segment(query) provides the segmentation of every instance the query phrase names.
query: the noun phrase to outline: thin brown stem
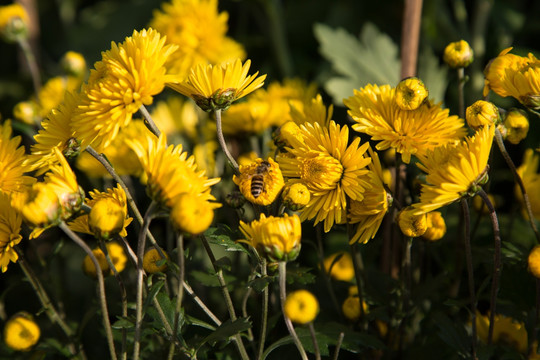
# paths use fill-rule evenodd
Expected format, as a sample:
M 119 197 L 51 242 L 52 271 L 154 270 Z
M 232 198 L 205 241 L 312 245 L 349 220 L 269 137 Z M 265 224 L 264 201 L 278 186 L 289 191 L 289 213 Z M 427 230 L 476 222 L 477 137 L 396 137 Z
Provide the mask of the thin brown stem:
M 236 161 L 230 152 L 227 145 L 223 135 L 221 115 L 221 111 L 222 110 L 218 109 L 214 111 L 214 115 L 216 120 L 217 136 L 220 146 L 225 154 L 232 169 L 235 175 L 240 175 L 239 167 Z
M 316 360 L 321 360 L 321 357 L 320 350 L 316 336 L 315 328 L 314 327 L 313 322 L 310 322 L 309 325 L 308 325 L 313 344 Z
M 144 105 L 140 105 L 142 106 L 139 109 L 140 113 L 143 115 L 144 119 L 144 123 L 146 126 L 155 136 L 159 138 L 161 134 L 161 132 L 157 126 L 154 122 L 150 114 Z
M 422 0 L 405 0 L 405 6 L 403 14 L 403 20 L 401 42 L 401 79 L 412 76 L 416 76 L 419 41 L 421 19 L 422 7 Z
M 465 78 L 464 67 L 463 69 L 462 67 L 457 69 L 458 79 L 458 108 L 459 106 L 458 113 L 460 117 L 460 118 L 464 119 L 465 117 L 465 103 L 464 92 Z

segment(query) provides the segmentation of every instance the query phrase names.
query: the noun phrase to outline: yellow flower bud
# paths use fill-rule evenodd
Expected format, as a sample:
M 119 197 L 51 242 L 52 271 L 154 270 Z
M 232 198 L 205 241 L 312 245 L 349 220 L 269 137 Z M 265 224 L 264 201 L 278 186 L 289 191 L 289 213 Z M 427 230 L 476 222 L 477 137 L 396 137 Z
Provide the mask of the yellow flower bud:
M 419 79 L 415 77 L 411 77 L 402 80 L 396 87 L 396 95 L 395 99 L 396 103 L 401 109 L 406 110 L 414 110 L 418 108 L 427 99 L 428 95 L 428 91 L 426 87 L 423 82 Z
M 31 101 L 23 101 L 16 104 L 13 111 L 14 118 L 22 122 L 30 125 L 34 125 L 40 121 L 39 108 L 35 102 Z
M 350 281 L 354 278 L 355 274 L 354 267 L 351 255 L 345 252 L 343 253 L 337 253 L 330 256 L 324 259 L 324 267 L 327 273 L 331 270 L 330 275 L 334 279 L 342 281 Z M 336 262 L 335 260 L 339 255 L 340 257 Z
M 472 128 L 476 130 L 484 126 L 497 125 L 500 119 L 499 112 L 497 106 L 490 102 L 482 100 L 478 100 L 473 104 L 466 109 L 466 118 L 468 125 Z
M 240 191 L 235 190 L 230 193 L 226 195 L 225 202 L 231 207 L 235 209 L 239 209 L 240 208 L 245 204 L 246 200 L 245 198 Z
M 161 257 L 159 252 L 156 248 L 152 248 L 147 250 L 143 258 L 143 267 L 146 272 L 151 274 L 159 272 L 165 272 L 168 267 L 167 262 L 169 258 L 168 254 L 164 251 L 163 252 L 165 259 Z
M 19 40 L 27 38 L 28 34 L 28 30 L 29 18 L 25 9 L 19 4 L 11 4 L 13 5 L 0 6 L 0 35 L 8 42 L 15 42 Z
M 284 180 L 278 164 L 271 158 L 263 161 L 260 157 L 247 166 L 240 166 L 240 176 L 233 175 L 233 182 L 238 185 L 241 192 L 247 200 L 254 204 L 266 206 L 274 202 L 284 186 Z
M 284 306 L 285 315 L 297 324 L 306 324 L 313 321 L 316 317 L 319 311 L 319 304 L 315 296 L 307 290 L 299 290 L 289 294 L 286 299 Z
M 4 343 L 10 348 L 17 351 L 27 351 L 38 342 L 40 335 L 40 329 L 37 323 L 33 319 L 31 315 L 25 312 L 19 312 L 10 318 L 6 323 L 4 327 Z
M 122 231 L 126 214 L 122 205 L 118 200 L 112 197 L 104 197 L 97 200 L 92 207 L 88 217 L 88 224 L 90 229 L 96 238 L 107 240 L 117 235 Z
M 355 321 L 359 319 L 361 314 L 360 304 L 360 300 L 358 296 L 353 295 L 346 298 L 342 305 L 342 311 L 344 315 L 348 320 Z M 368 307 L 364 300 L 362 304 L 364 314 L 368 312 Z
M 511 109 L 505 114 L 503 123 L 502 125 L 503 131 L 501 131 L 505 140 L 506 140 L 513 144 L 518 144 L 522 140 L 526 138 L 528 133 L 529 127 L 529 121 L 526 112 L 520 109 Z
M 19 210 L 26 222 L 35 227 L 46 227 L 56 225 L 60 220 L 61 211 L 62 211 L 58 197 L 56 193 L 52 187 L 42 182 L 34 183 L 32 187 L 23 193 L 18 193 L 12 197 L 12 205 L 15 209 Z
M 282 125 L 274 132 L 273 137 L 274 142 L 278 148 L 282 148 L 286 146 L 291 146 L 292 141 L 299 141 L 303 142 L 303 136 L 301 132 L 300 127 L 293 121 L 287 121 Z
M 426 232 L 422 236 L 423 238 L 430 241 L 436 241 L 441 239 L 445 234 L 447 229 L 445 221 L 441 213 L 442 212 L 434 211 L 427 214 L 427 228 Z
M 528 257 L 528 268 L 529 270 L 535 277 L 540 279 L 540 245 L 536 245 L 531 251 Z
M 73 51 L 69 51 L 61 58 L 61 65 L 66 74 L 77 78 L 81 78 L 85 76 L 87 69 L 86 62 L 82 54 Z
M 106 244 L 107 251 L 112 262 L 118 273 L 124 270 L 127 262 L 127 257 L 123 248 L 119 243 L 111 242 Z M 110 268 L 104 253 L 100 248 L 96 248 L 92 250 L 92 251 L 98 262 L 103 275 L 106 276 L 114 274 L 111 268 Z M 87 254 L 83 260 L 82 268 L 85 274 L 93 278 L 97 278 L 96 269 L 90 257 Z
M 282 194 L 283 202 L 284 206 L 293 211 L 297 211 L 305 207 L 309 203 L 311 196 L 309 190 L 304 184 L 296 183 L 285 187 Z
M 191 234 L 200 234 L 209 228 L 214 218 L 214 208 L 221 206 L 218 204 L 213 204 L 203 199 L 196 194 L 186 193 L 181 193 L 176 199 L 173 207 L 170 213 L 170 216 L 172 223 L 178 231 L 185 232 Z
M 473 51 L 469 44 L 463 40 L 451 43 L 445 48 L 443 57 L 444 61 L 452 68 L 462 68 L 466 67 L 471 64 L 474 59 Z
M 422 236 L 426 232 L 427 228 L 427 219 L 426 214 L 414 215 L 415 210 L 411 207 L 406 207 L 399 212 L 397 218 L 398 224 L 403 234 L 408 237 L 417 237 Z

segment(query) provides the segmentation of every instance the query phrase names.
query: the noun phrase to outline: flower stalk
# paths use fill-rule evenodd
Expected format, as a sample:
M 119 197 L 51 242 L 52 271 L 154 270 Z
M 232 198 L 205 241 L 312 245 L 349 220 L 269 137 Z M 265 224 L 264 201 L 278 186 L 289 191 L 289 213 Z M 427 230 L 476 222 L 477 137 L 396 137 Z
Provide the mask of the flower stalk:
M 225 140 L 223 135 L 222 124 L 221 113 L 221 109 L 215 109 L 214 114 L 216 120 L 217 136 L 220 146 L 225 154 L 232 169 L 235 175 L 240 175 L 239 168 L 238 164 L 231 154 L 228 148 Z
M 161 132 L 153 120 L 149 112 L 144 105 L 141 105 L 139 109 L 140 113 L 143 115 L 144 119 L 144 123 L 149 130 L 158 138 L 160 137 L 161 133 Z

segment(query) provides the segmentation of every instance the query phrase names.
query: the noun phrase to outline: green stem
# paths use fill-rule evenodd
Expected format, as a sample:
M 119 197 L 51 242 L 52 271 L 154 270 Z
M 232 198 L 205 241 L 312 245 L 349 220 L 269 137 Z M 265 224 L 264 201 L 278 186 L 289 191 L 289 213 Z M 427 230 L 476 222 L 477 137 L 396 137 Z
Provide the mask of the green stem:
M 82 248 L 89 257 L 94 265 L 98 282 L 98 295 L 100 302 L 102 313 L 102 320 L 107 339 L 111 358 L 113 360 L 117 359 L 111 325 L 110 323 L 107 305 L 106 295 L 103 275 L 98 261 L 90 248 L 84 241 L 63 222 L 59 226 L 78 246 Z
M 236 321 L 237 319 L 236 313 L 224 278 L 222 269 L 216 265 L 216 259 L 207 240 L 205 236 L 200 236 L 200 238 L 210 259 L 219 281 L 220 285 L 229 315 L 232 321 Z M 249 360 L 249 357 L 244 346 L 242 339 L 240 334 L 236 334 L 234 338 L 240 354 L 243 360 Z
M 216 121 L 217 135 L 218 141 L 229 162 L 229 164 L 233 170 L 235 175 L 240 175 L 239 168 L 237 163 L 229 151 L 225 140 L 223 135 L 221 115 L 221 110 L 217 108 L 214 113 Z
M 487 342 L 489 346 L 492 343 L 496 309 L 496 303 L 499 286 L 502 265 L 501 260 L 501 245 L 500 230 L 497 216 L 494 208 L 485 191 L 481 189 L 478 193 L 482 198 L 487 207 L 490 212 L 490 217 L 492 221 L 494 236 L 494 263 L 492 284 L 490 298 L 490 322 Z
M 197 304 L 217 326 L 220 326 L 222 323 L 212 312 L 196 294 L 186 281 L 185 283 L 184 281 L 184 288 L 186 291 L 193 299 Z
M 269 292 L 269 287 L 268 285 L 264 287 L 262 295 L 262 306 L 261 323 L 259 337 L 260 337 L 259 342 L 259 347 L 257 359 L 262 360 L 263 359 L 264 347 L 266 338 L 268 314 Z M 267 263 L 265 258 L 260 258 L 261 270 L 261 276 L 266 278 L 267 274 Z
M 310 322 L 308 326 L 314 347 L 315 357 L 316 355 L 316 360 L 321 360 L 321 358 L 320 349 L 317 341 L 315 329 L 313 323 L 314 322 Z
M 133 359 L 138 360 L 140 356 L 140 343 L 142 323 L 143 313 L 142 315 L 143 295 L 143 287 L 144 283 L 143 279 L 144 275 L 143 265 L 143 261 L 146 239 L 146 234 L 149 228 L 152 218 L 157 207 L 157 202 L 152 201 L 145 214 L 141 232 L 139 234 L 137 249 L 137 278 L 136 283 L 137 283 L 136 306 L 136 317 L 134 339 Z
M 286 292 L 286 262 L 282 261 L 278 263 L 279 277 L 279 286 L 280 292 L 281 308 L 286 326 L 292 338 L 300 353 L 302 360 L 308 360 L 306 352 L 295 330 L 291 320 L 286 314 L 285 310 Z
M 472 254 L 470 238 L 470 217 L 469 206 L 466 199 L 462 198 L 461 202 L 463 218 L 463 233 L 465 248 L 466 261 L 467 265 L 468 281 L 470 301 L 472 324 L 471 354 L 472 359 L 476 359 L 477 337 L 476 314 L 476 298 L 474 276 L 474 271 L 472 261 Z
M 161 136 L 161 132 L 158 127 L 157 127 L 150 114 L 144 105 L 141 105 L 139 109 L 144 118 L 144 122 L 146 126 L 155 136 L 159 138 Z
M 36 100 L 40 105 L 39 95 L 41 88 L 41 78 L 38 65 L 35 57 L 33 53 L 30 45 L 27 39 L 21 39 L 17 41 L 21 48 L 28 65 L 32 79 Z
M 183 235 L 184 234 L 180 233 L 177 238 L 178 266 L 179 266 L 178 281 L 178 288 L 176 296 L 175 316 L 173 326 L 172 339 L 169 351 L 168 359 L 172 360 L 174 355 L 175 344 L 177 340 L 177 334 L 179 322 L 179 316 L 182 304 L 183 297 L 184 281 L 185 276 L 184 253 Z
M 364 313 L 364 308 L 363 306 L 364 302 L 363 289 L 362 285 L 363 283 L 361 275 L 362 270 L 363 266 L 361 255 L 357 248 L 358 242 L 350 245 L 352 259 L 355 273 L 355 277 L 357 284 L 359 303 L 360 301 L 360 318 L 363 322 L 365 320 Z
M 465 81 L 464 68 L 459 68 L 457 69 L 458 79 L 458 107 L 459 105 L 458 112 L 460 118 L 465 119 L 465 108 L 464 89 Z
M 78 350 L 76 345 L 73 343 L 72 339 L 74 335 L 73 331 L 60 315 L 52 303 L 45 289 L 31 267 L 27 263 L 23 253 L 22 253 L 18 247 L 14 247 L 15 250 L 19 258 L 17 262 L 23 271 L 27 279 L 28 279 L 48 317 L 52 323 L 57 323 L 68 338 L 68 347 L 71 353 L 74 355 L 78 354 L 81 359 L 86 359 L 86 356 L 81 344 Z

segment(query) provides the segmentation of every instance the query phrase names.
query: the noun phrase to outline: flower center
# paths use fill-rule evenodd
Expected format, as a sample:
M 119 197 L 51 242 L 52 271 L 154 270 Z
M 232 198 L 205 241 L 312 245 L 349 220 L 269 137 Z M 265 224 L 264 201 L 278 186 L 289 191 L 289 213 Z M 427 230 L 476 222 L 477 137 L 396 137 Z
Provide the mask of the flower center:
M 301 178 L 307 185 L 313 189 L 320 190 L 330 190 L 335 188 L 337 183 L 341 180 L 343 172 L 343 167 L 338 160 L 328 154 L 322 153 L 316 153 L 309 157 L 303 160 L 300 166 Z

